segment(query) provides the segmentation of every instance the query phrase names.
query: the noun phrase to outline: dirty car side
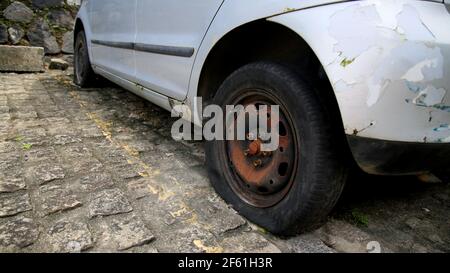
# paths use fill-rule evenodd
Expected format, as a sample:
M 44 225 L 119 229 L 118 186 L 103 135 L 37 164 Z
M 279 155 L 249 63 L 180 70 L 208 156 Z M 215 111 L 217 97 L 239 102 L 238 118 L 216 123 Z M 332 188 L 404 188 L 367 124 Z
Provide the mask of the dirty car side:
M 392 1 L 375 0 L 353 1 L 309 0 L 284 0 L 248 1 L 227 0 L 215 2 L 213 9 L 216 13 L 210 11 L 210 24 L 204 28 L 205 33 L 191 44 L 195 52 L 190 58 L 178 59 L 172 63 L 162 57 L 154 65 L 166 70 L 157 71 L 172 85 L 163 86 L 139 79 L 139 67 L 148 66 L 133 55 L 123 56 L 123 61 L 133 67 L 134 74 L 127 81 L 119 80 L 99 66 L 95 55 L 90 54 L 94 70 L 140 95 L 169 110 L 173 104 L 186 104 L 196 113 L 196 99 L 203 67 L 212 49 L 228 33 L 239 26 L 258 20 L 265 20 L 282 25 L 297 33 L 311 48 L 321 63 L 334 91 L 346 133 L 356 161 L 365 171 L 373 173 L 414 173 L 449 167 L 445 164 L 450 156 L 450 31 L 450 13 L 448 5 L 441 1 L 400 0 Z M 78 18 L 86 28 L 87 36 L 92 38 L 87 10 L 81 9 Z M 150 40 L 141 42 L 150 42 L 158 37 L 146 36 Z M 122 39 L 123 32 L 113 38 Z M 415 161 L 415 164 L 406 164 L 405 161 Z M 171 36 L 158 33 L 164 38 Z M 89 47 L 94 47 L 89 40 Z M 194 121 L 200 120 L 197 116 Z M 187 67 L 186 71 L 180 70 Z

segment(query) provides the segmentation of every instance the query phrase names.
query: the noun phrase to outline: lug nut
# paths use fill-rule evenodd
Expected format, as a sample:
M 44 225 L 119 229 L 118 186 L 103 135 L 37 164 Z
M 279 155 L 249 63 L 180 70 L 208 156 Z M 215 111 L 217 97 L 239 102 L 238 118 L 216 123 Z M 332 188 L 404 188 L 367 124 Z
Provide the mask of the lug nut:
M 262 165 L 262 161 L 258 159 L 259 160 L 255 160 L 253 163 L 254 167 L 257 168 L 255 167 L 260 167 Z

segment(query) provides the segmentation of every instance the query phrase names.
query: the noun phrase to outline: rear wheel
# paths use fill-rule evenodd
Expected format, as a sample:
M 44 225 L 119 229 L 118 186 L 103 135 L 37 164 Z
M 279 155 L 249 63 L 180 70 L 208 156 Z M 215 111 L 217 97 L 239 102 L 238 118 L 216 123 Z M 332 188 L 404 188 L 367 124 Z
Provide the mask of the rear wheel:
M 276 234 L 291 235 L 316 227 L 324 220 L 339 198 L 345 183 L 347 168 L 341 155 L 334 133 L 327 112 L 312 88 L 295 73 L 284 65 L 268 62 L 261 62 L 248 65 L 236 71 L 224 81 L 213 101 L 224 109 L 226 105 L 254 105 L 260 115 L 268 115 L 263 111 L 258 111 L 262 105 L 279 105 L 280 110 L 279 129 L 279 148 L 272 152 L 264 152 L 260 150 L 261 140 L 250 137 L 246 140 L 215 141 L 207 142 L 206 149 L 208 172 L 212 184 L 218 193 L 239 212 L 253 222 Z M 254 128 L 246 128 L 250 134 Z
M 95 78 L 95 74 L 92 69 L 90 61 L 88 52 L 88 48 L 85 33 L 82 29 L 76 36 L 74 51 L 74 83 L 82 87 L 89 87 L 93 82 Z

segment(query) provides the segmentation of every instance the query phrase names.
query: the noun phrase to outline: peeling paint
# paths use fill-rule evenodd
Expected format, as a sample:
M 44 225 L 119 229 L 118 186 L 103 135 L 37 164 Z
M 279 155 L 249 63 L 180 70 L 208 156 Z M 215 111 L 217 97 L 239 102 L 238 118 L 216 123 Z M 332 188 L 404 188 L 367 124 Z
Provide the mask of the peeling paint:
M 376 4 L 365 5 L 361 4 L 355 4 L 338 11 L 330 19 L 329 34 L 337 41 L 334 46 L 334 51 L 339 54 L 336 61 L 330 64 L 337 73 L 337 77 L 347 83 L 366 81 L 369 91 L 366 104 L 370 107 L 377 103 L 385 90 L 395 81 L 404 80 L 410 90 L 414 83 L 426 83 L 443 77 L 443 56 L 439 47 L 432 44 L 426 44 L 421 42 L 435 39 L 434 35 L 427 26 L 423 23 L 417 10 L 409 4 L 405 4 L 389 11 L 379 11 Z M 345 68 L 359 58 L 365 57 L 373 61 L 371 77 L 366 77 L 370 68 L 366 67 L 362 70 L 355 69 L 350 72 L 340 73 L 335 65 L 338 60 L 340 67 Z M 414 85 L 414 92 L 423 92 L 421 96 L 431 93 L 427 98 L 437 99 L 432 95 L 436 93 L 445 94 L 445 90 L 426 85 L 424 86 Z M 382 45 L 380 41 L 386 42 Z M 424 104 L 428 106 L 429 102 Z
M 417 82 L 428 81 L 441 78 L 443 77 L 443 58 L 440 52 L 431 52 L 426 54 L 428 59 L 419 62 L 412 66 L 401 78 L 406 80 L 410 82 Z M 416 48 L 411 50 L 413 50 L 418 52 L 422 52 L 426 51 L 426 48 Z M 438 48 L 436 50 L 440 51 Z M 436 56 L 432 55 L 436 54 Z
M 351 59 L 344 58 L 341 62 L 340 64 L 342 67 L 346 67 L 347 66 L 354 62 L 355 58 Z
M 434 129 L 434 131 L 439 132 L 448 131 L 450 130 L 450 126 L 447 124 L 441 124 L 439 127 Z
M 356 136 L 360 133 L 375 125 L 377 123 L 374 121 L 372 121 L 369 125 L 363 128 L 358 130 L 359 129 L 353 129 L 353 135 Z
M 409 81 L 405 81 L 405 85 L 406 85 L 408 89 L 414 93 L 419 93 L 422 88 L 423 87 L 419 84 L 412 82 Z
M 434 86 L 427 86 L 427 83 L 443 77 L 443 57 L 440 48 L 431 48 L 421 43 L 406 41 L 390 51 L 380 63 L 374 73 L 369 83 L 369 94 L 367 104 L 369 107 L 377 103 L 379 99 L 388 86 L 395 81 L 405 80 L 406 85 L 408 89 L 417 92 L 433 90 Z
M 331 25 L 330 23 L 329 31 L 330 35 L 335 38 L 337 42 L 334 46 L 334 51 L 343 53 L 349 59 L 353 59 L 355 58 L 370 48 L 378 43 L 377 26 L 381 21 L 376 9 L 376 5 L 363 6 L 356 4 L 357 5 L 352 5 L 342 10 L 337 11 L 330 19 Z
M 405 34 L 406 39 L 411 40 L 417 41 L 430 40 L 435 39 L 434 35 L 428 27 L 424 24 L 420 18 L 420 15 L 416 9 L 409 4 L 405 4 L 401 12 L 397 16 L 398 26 L 403 32 L 401 33 Z
M 444 111 L 449 112 L 450 114 L 450 106 L 448 105 L 435 105 L 434 108 Z
M 283 12 L 291 12 L 297 10 L 294 8 L 290 8 L 288 7 L 284 9 Z
M 437 105 L 441 104 L 443 100 L 446 93 L 446 90 L 442 88 L 437 89 L 433 86 L 429 85 L 423 90 L 419 92 L 418 96 L 414 98 L 413 103 L 417 105 L 422 106 L 428 107 Z

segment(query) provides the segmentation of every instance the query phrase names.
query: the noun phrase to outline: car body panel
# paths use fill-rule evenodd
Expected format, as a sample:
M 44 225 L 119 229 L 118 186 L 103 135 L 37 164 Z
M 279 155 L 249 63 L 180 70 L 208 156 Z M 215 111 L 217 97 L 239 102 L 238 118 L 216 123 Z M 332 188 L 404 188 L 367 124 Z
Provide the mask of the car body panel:
M 129 43 L 135 41 L 136 31 L 135 13 L 137 0 L 131 0 L 127 1 L 119 0 L 96 0 L 94 1 L 87 1 L 87 16 L 89 19 L 89 27 L 90 31 L 89 35 L 91 56 L 92 63 L 126 79 L 133 81 L 135 80 L 135 54 L 133 50 L 93 43 L 95 40 L 104 42 L 117 43 Z
M 168 46 L 178 48 L 192 48 L 194 52 L 198 49 L 204 36 L 207 31 L 210 24 L 221 5 L 224 0 L 192 0 L 188 1 L 172 0 L 138 0 L 137 13 L 137 38 L 136 43 L 143 44 L 167 47 Z M 137 81 L 140 84 L 167 96 L 175 99 L 182 100 L 186 97 L 190 76 L 191 69 L 195 58 L 194 54 L 188 57 L 184 56 L 177 56 L 141 51 L 136 51 Z
M 334 89 L 341 112 L 346 133 L 363 137 L 395 141 L 435 143 L 450 142 L 450 33 L 445 26 L 450 26 L 450 14 L 443 4 L 430 2 L 406 1 L 361 1 L 344 3 L 296 12 L 269 18 L 294 30 L 308 43 L 321 61 Z M 309 24 L 313 19 L 315 24 Z

